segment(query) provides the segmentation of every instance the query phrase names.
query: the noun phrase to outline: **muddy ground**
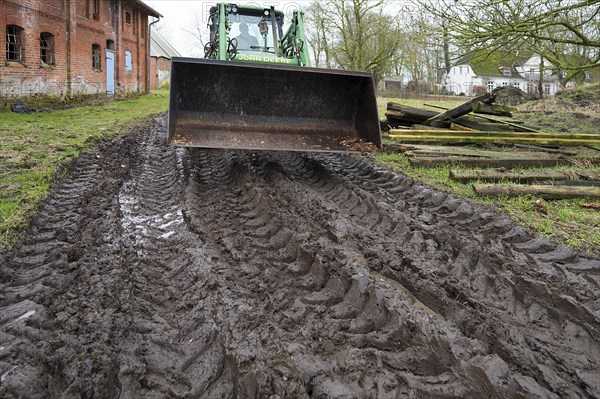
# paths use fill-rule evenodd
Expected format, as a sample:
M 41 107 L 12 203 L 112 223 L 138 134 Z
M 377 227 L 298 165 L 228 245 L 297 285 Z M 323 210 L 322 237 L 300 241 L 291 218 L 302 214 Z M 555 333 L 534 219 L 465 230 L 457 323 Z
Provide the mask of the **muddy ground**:
M 222 398 L 411 398 L 482 397 L 572 398 L 600 396 L 600 260 L 532 235 L 491 209 L 475 205 L 381 168 L 370 159 L 355 155 L 236 151 L 172 148 L 165 144 L 165 118 L 156 118 L 154 128 L 132 133 L 76 160 L 34 220 L 26 242 L 2 258 L 0 310 L 0 397 L 61 398 Z

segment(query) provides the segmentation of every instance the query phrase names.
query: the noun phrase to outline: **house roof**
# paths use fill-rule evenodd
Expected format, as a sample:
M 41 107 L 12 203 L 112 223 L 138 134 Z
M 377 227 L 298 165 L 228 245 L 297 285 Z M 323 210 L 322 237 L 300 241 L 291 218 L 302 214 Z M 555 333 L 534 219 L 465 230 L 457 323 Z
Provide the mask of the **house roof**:
M 140 7 L 149 15 L 158 18 L 162 18 L 163 16 L 152 8 L 140 0 L 129 0 L 131 1 L 136 5 Z
M 182 55 L 163 37 L 159 34 L 160 33 L 153 28 L 151 30 L 150 52 L 150 56 L 154 57 L 171 59 L 173 57 L 181 57 Z
M 522 52 L 518 53 L 511 53 L 499 51 L 490 54 L 485 54 L 481 52 L 473 52 L 466 55 L 459 59 L 454 65 L 470 65 L 474 73 L 479 76 L 492 76 L 505 77 L 502 71 L 505 69 L 510 69 L 512 73 L 511 77 L 519 78 L 523 77 L 516 71 L 515 67 L 522 66 L 533 54 Z

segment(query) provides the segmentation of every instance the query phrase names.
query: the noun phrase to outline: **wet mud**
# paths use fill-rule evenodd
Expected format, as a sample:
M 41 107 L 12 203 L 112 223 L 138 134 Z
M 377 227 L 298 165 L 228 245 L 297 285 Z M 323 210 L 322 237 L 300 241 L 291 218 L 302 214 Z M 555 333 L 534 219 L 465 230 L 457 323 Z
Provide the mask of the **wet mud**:
M 4 398 L 189 398 L 484 398 L 579 398 L 600 397 L 600 260 L 534 236 L 495 211 L 459 199 L 377 166 L 372 160 L 355 155 L 239 151 L 178 148 L 166 145 L 165 117 L 155 119 L 153 128 L 134 132 L 76 160 L 41 209 L 23 245 L 2 257 L 0 269 L 0 396 Z

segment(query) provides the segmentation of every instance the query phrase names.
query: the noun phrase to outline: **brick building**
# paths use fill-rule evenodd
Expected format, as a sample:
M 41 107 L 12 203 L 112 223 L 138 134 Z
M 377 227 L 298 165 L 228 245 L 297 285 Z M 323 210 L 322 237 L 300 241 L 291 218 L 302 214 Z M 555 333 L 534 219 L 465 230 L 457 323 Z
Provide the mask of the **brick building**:
M 147 90 L 150 73 L 148 58 L 148 27 L 149 17 L 161 17 L 157 12 L 138 0 L 0 0 L 0 28 L 4 34 L 0 35 L 0 97 L 16 97 L 38 95 L 69 97 L 85 94 L 139 92 Z
M 171 61 L 172 57 L 181 57 L 181 54 L 157 31 L 151 28 L 150 59 L 151 64 L 150 75 L 150 89 L 158 89 L 169 83 L 170 77 Z

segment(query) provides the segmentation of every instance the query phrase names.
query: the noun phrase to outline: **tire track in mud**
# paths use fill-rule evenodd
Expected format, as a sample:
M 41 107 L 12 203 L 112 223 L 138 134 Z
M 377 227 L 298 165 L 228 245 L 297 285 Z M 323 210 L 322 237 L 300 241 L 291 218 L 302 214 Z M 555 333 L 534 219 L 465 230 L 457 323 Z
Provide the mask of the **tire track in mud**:
M 200 243 L 190 241 L 186 230 L 180 229 L 184 223 L 181 202 L 183 183 L 183 153 L 165 145 L 164 120 L 150 135 L 143 151 L 143 162 L 133 170 L 131 178 L 123 187 L 119 195 L 125 236 L 132 240 L 128 260 L 133 283 L 130 300 L 132 304 L 132 332 L 123 344 L 122 366 L 119 376 L 123 397 L 236 397 L 232 381 L 235 370 L 224 352 L 220 334 L 212 320 L 213 304 L 215 300 L 211 295 L 211 287 L 215 286 L 205 261 L 209 255 Z
M 465 324 L 463 329 L 468 335 L 479 338 L 495 351 L 505 353 L 505 358 L 539 381 L 545 382 L 546 388 L 562 396 L 574 395 L 569 386 L 578 387 L 577 394 L 598 396 L 598 362 L 600 351 L 598 340 L 598 283 L 599 261 L 565 247 L 557 247 L 548 240 L 532 237 L 507 219 L 499 217 L 481 207 L 475 206 L 393 174 L 365 162 L 348 157 L 318 157 L 333 171 L 383 198 L 392 199 L 392 203 L 406 213 L 419 228 L 403 240 L 387 244 L 389 248 L 400 248 L 410 261 L 401 273 L 388 269 L 385 273 L 405 283 L 422 300 L 458 324 L 464 322 L 464 311 L 469 310 L 477 324 Z M 434 269 L 428 264 L 437 257 Z
M 111 308 L 118 299 L 118 292 L 107 290 L 102 281 L 102 263 L 119 261 L 118 246 L 108 236 L 114 231 L 111 221 L 97 219 L 98 214 L 109 208 L 112 201 L 111 196 L 125 172 L 122 168 L 114 168 L 115 158 L 119 158 L 119 164 L 127 159 L 127 140 L 122 140 L 106 157 L 96 154 L 84 154 L 69 166 L 69 173 L 58 184 L 54 193 L 42 206 L 39 215 L 30 227 L 28 237 L 22 246 L 2 259 L 2 295 L 0 303 L 0 369 L 0 394 L 4 397 L 52 397 L 51 392 L 64 392 L 72 389 L 84 395 L 100 379 L 92 373 L 87 381 L 69 382 L 74 374 L 91 372 L 90 365 L 83 358 L 96 355 L 111 357 L 109 352 L 91 343 L 95 341 L 109 342 L 113 338 L 111 330 L 114 321 Z M 79 301 L 83 292 L 99 288 L 98 299 L 95 304 L 88 303 L 82 306 Z M 84 349 L 71 365 L 62 363 L 62 356 L 72 359 L 70 353 L 77 351 L 77 347 Z M 99 391 L 107 395 L 114 391 L 104 383 Z M 104 325 L 102 330 L 96 330 L 94 326 L 100 320 Z M 76 339 L 81 334 L 87 334 L 85 343 Z M 94 252 L 94 247 L 103 247 L 103 253 Z
M 157 118 L 151 130 L 132 134 L 96 154 L 84 155 L 46 203 L 25 244 L 5 257 L 1 269 L 0 326 L 0 395 L 8 397 L 270 397 L 598 397 L 598 345 L 598 260 L 529 235 L 505 218 L 381 168 L 361 157 L 342 155 L 188 149 L 167 147 L 164 118 Z

